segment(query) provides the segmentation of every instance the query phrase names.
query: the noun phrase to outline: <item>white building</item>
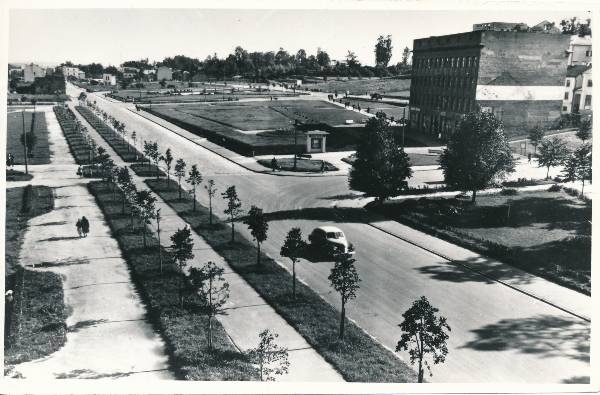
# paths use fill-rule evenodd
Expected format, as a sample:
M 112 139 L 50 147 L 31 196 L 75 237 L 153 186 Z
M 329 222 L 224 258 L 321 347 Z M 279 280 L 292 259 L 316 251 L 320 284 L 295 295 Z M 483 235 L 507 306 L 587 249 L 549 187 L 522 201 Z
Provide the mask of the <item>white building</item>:
M 562 107 L 562 113 L 586 113 L 592 111 L 592 91 L 593 87 L 592 78 L 592 66 L 578 65 L 568 67 Z
M 165 80 L 170 81 L 173 79 L 172 76 L 172 69 L 169 67 L 165 66 L 161 66 L 157 68 L 156 77 L 159 82 L 160 81 L 164 79 Z
M 590 36 L 581 37 L 577 35 L 572 35 L 569 47 L 567 51 L 568 53 L 568 66 L 582 65 L 586 66 L 592 64 L 592 40 Z
M 116 76 L 115 76 L 111 74 L 106 74 L 106 72 L 103 76 L 102 80 L 104 84 L 104 85 L 108 85 L 112 86 L 116 85 Z
M 79 79 L 85 79 L 86 77 L 85 72 L 81 71 L 79 71 L 77 77 Z
M 118 68 L 118 71 L 121 72 L 124 79 L 131 79 L 136 78 L 139 71 L 139 69 L 138 68 L 125 66 L 125 67 L 122 66 Z
M 67 77 L 71 76 L 77 78 L 79 78 L 80 69 L 77 67 L 73 67 L 63 66 L 62 68 L 62 72 L 65 77 Z
M 39 66 L 32 63 L 24 66 L 24 76 L 23 78 L 24 82 L 32 82 L 37 78 L 45 77 L 46 73 L 45 69 Z

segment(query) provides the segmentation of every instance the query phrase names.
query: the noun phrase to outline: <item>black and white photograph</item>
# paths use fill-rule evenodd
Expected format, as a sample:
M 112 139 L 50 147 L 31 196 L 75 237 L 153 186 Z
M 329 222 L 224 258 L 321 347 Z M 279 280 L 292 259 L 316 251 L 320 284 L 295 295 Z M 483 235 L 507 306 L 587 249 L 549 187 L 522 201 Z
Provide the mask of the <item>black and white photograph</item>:
M 593 110 L 592 35 L 598 7 L 591 2 L 397 2 L 393 1 L 213 2 L 22 1 L 8 0 L 2 8 L 2 92 L 1 145 L 6 161 L 2 206 L 4 257 L 3 393 L 216 393 L 599 392 L 598 333 L 591 320 L 600 310 L 592 288 Z

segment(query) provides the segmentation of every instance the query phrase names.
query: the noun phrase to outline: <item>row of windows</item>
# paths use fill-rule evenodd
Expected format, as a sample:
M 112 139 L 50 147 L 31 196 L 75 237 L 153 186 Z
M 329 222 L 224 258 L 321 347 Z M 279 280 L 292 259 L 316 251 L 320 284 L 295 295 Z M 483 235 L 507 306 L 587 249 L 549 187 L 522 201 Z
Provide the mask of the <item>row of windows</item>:
M 472 102 L 470 99 L 466 98 L 451 96 L 427 95 L 422 95 L 424 96 L 414 98 L 413 105 L 427 107 L 431 108 L 435 108 L 441 111 L 466 112 L 468 111 L 470 107 Z
M 477 67 L 478 59 L 476 56 L 462 56 L 460 57 L 446 57 L 424 58 L 418 58 L 413 60 L 413 69 L 416 71 L 427 69 L 437 69 L 442 68 L 451 69 L 470 68 Z
M 592 83 L 592 79 L 588 79 L 587 82 L 587 87 L 591 87 L 593 86 Z M 570 87 L 570 84 L 571 82 L 568 78 L 566 81 L 566 87 Z
M 468 77 L 470 76 L 414 76 L 412 82 L 416 88 L 432 87 L 445 88 L 466 88 L 475 86 L 476 80 L 474 76 Z

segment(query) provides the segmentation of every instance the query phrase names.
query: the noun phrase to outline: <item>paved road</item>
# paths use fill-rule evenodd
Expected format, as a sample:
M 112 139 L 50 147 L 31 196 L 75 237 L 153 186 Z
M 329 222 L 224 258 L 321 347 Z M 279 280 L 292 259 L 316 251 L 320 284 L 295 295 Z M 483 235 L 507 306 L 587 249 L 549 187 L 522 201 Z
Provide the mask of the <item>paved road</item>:
M 127 109 L 128 105 L 112 103 L 97 97 L 97 103 L 126 124 L 129 130 L 135 130 L 142 138 L 157 140 L 161 148 L 171 147 L 176 157 L 182 157 L 189 163 L 198 163 L 206 178 L 213 178 L 220 190 L 235 184 L 246 209 L 256 203 L 271 215 L 269 238 L 263 249 L 272 256 L 277 257 L 285 234 L 292 226 L 300 226 L 305 235 L 317 225 L 335 223 L 344 230 L 357 249 L 356 259 L 362 282 L 358 298 L 349 304 L 348 315 L 389 348 L 394 348 L 400 334 L 396 325 L 402 320 L 401 314 L 417 298 L 424 294 L 447 317 L 452 330 L 449 343 L 450 353 L 444 365 L 434 367 L 433 382 L 529 383 L 586 382 L 589 376 L 589 323 L 499 283 L 452 264 L 436 255 L 377 230 L 353 218 L 357 210 L 345 209 L 343 218 L 332 206 L 338 202 L 344 202 L 350 191 L 345 177 L 326 177 L 316 178 L 282 177 L 252 173 L 136 115 Z M 332 263 L 301 262 L 299 276 L 333 305 L 339 306 L 338 296 L 331 292 L 327 279 Z M 439 170 L 437 174 L 430 172 L 418 172 L 411 182 L 416 184 L 422 179 L 440 179 Z M 223 209 L 222 201 L 216 198 L 216 212 Z M 407 354 L 400 355 L 407 361 Z

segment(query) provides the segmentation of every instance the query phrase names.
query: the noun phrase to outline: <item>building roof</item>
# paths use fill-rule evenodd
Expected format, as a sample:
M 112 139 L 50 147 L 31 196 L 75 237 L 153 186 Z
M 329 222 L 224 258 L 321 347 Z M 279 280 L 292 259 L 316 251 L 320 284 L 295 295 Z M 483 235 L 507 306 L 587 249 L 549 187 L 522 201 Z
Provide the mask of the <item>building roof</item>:
M 567 69 L 567 75 L 565 76 L 573 78 L 578 76 L 582 74 L 590 68 L 591 70 L 591 65 L 587 66 L 588 65 L 572 65 L 574 66 L 569 66 Z
M 329 135 L 329 133 L 325 131 L 317 130 L 312 130 L 314 131 L 309 131 L 305 133 L 308 135 Z

